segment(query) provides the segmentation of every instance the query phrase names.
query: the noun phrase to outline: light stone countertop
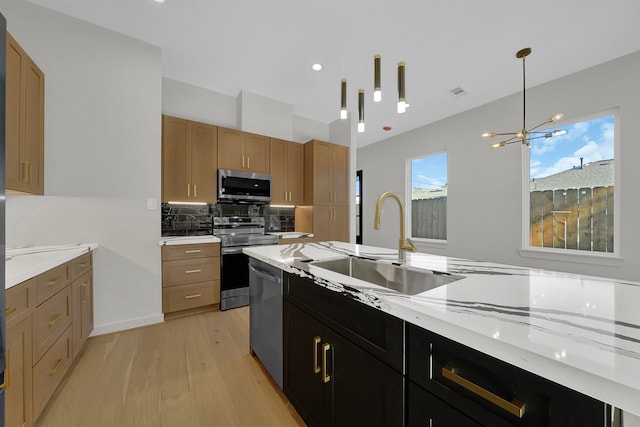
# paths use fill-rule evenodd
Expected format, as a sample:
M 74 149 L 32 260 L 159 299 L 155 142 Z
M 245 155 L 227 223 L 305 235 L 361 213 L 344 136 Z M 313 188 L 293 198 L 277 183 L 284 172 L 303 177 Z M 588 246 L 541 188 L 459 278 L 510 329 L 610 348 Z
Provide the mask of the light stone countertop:
M 83 254 L 94 250 L 99 247 L 97 243 L 77 243 L 79 244 L 44 246 L 38 246 L 15 249 L 7 249 L 5 259 L 5 289 L 8 289 L 75 258 Z
M 341 293 L 409 322 L 489 355 L 639 416 L 640 410 L 640 283 L 454 258 L 422 253 L 407 253 L 407 267 L 453 274 L 464 278 L 417 295 L 407 296 L 379 286 L 314 266 L 309 262 L 354 256 L 372 258 L 388 264 L 397 260 L 397 250 L 335 242 L 314 243 L 244 248 L 246 254 L 294 274 L 312 278 L 316 284 Z

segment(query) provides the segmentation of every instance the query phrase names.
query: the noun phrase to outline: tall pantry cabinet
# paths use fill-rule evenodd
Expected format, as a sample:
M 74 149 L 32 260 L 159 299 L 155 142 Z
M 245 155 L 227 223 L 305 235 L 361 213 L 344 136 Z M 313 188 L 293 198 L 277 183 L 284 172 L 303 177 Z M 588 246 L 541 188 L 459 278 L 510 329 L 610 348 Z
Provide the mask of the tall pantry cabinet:
M 23 193 L 44 195 L 44 92 L 45 76 L 41 70 L 11 35 L 7 32 L 6 75 L 6 188 L 8 193 Z
M 336 240 L 349 242 L 349 151 L 347 147 L 316 140 L 311 140 L 305 144 L 305 184 L 304 196 L 306 208 L 299 210 L 306 213 L 296 216 L 296 223 L 300 219 L 304 222 L 309 221 L 307 228 L 311 228 L 316 241 Z

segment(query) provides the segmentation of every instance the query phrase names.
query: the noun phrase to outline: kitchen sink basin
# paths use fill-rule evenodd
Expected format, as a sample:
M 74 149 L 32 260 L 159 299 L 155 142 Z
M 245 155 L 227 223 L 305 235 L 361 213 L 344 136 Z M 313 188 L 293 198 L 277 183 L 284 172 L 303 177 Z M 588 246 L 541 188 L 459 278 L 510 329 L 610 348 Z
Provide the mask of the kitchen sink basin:
M 311 262 L 310 265 L 328 270 L 381 286 L 408 295 L 415 295 L 461 279 L 463 277 L 444 273 L 427 270 L 417 270 L 387 263 L 379 262 L 353 257 L 339 259 Z

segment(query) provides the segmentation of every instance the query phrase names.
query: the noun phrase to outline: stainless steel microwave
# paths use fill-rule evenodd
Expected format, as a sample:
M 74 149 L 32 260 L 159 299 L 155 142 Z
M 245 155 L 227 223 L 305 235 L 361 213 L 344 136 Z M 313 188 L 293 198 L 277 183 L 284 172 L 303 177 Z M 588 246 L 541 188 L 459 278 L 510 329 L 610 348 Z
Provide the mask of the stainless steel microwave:
M 218 169 L 218 202 L 223 203 L 264 204 L 268 204 L 271 200 L 271 175 L 241 171 L 222 169 Z

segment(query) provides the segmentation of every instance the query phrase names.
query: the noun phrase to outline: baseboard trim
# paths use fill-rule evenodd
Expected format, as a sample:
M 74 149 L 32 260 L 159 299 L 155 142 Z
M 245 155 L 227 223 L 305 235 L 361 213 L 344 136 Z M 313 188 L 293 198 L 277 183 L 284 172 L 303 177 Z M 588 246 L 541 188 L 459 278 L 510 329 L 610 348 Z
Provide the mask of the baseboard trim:
M 162 313 L 135 319 L 131 319 L 119 322 L 115 322 L 107 324 L 95 326 L 90 336 L 95 336 L 107 334 L 135 328 L 164 322 L 164 317 Z

